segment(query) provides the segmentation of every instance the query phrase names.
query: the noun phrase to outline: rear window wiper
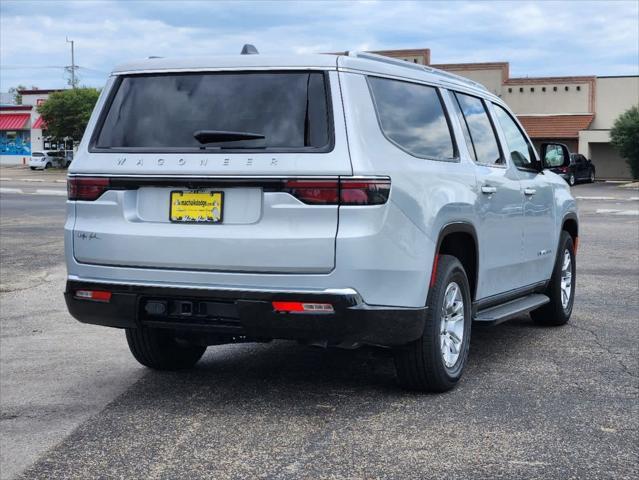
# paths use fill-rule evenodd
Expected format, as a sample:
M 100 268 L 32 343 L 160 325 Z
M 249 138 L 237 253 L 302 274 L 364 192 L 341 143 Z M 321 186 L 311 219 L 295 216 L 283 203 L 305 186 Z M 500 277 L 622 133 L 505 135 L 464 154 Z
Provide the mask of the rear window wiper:
M 203 144 L 223 142 L 227 142 L 249 140 L 264 139 L 265 137 L 263 134 L 250 132 L 239 132 L 215 130 L 198 130 L 193 133 L 193 137 L 201 143 Z

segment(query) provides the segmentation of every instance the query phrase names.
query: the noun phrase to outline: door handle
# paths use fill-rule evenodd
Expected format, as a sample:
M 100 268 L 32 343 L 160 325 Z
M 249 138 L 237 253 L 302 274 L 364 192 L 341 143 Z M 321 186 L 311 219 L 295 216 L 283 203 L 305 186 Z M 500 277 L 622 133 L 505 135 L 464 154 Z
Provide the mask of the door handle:
M 524 194 L 528 196 L 530 196 L 535 195 L 536 191 L 536 189 L 530 188 L 525 188 L 524 190 Z
M 487 194 L 492 194 L 496 192 L 497 190 L 497 188 L 493 186 L 485 185 L 481 187 L 481 189 L 482 193 Z

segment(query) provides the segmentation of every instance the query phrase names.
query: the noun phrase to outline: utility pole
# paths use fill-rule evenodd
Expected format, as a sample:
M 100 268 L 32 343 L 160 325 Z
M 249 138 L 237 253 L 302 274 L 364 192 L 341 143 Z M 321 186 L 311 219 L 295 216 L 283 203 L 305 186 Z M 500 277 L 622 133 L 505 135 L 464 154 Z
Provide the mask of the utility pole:
M 72 88 L 76 89 L 76 80 L 75 71 L 77 68 L 75 64 L 74 53 L 74 40 L 69 40 L 67 36 L 66 38 L 66 42 L 71 44 L 71 66 L 66 68 L 69 72 L 70 70 L 71 77 L 71 81 L 70 81 Z

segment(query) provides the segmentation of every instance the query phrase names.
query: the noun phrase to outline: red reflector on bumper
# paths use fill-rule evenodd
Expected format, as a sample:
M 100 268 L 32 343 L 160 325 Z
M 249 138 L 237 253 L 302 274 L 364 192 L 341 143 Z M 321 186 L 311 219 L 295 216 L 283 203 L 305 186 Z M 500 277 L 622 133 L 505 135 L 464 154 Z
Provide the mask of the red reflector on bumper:
M 334 313 L 333 305 L 325 303 L 288 302 L 284 301 L 276 301 L 271 303 L 275 311 L 280 312 L 295 312 L 318 313 Z
M 113 293 L 106 291 L 80 290 L 77 290 L 75 293 L 75 297 L 79 299 L 90 300 L 102 302 L 109 302 Z

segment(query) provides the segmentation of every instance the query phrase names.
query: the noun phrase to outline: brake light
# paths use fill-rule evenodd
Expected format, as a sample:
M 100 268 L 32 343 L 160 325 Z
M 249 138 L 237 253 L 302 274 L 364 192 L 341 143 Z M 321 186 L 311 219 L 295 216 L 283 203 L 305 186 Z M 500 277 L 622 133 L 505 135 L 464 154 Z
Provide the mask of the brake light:
M 276 312 L 285 313 L 295 312 L 302 313 L 335 313 L 332 305 L 328 303 L 312 303 L 300 302 L 278 301 L 272 302 L 273 307 Z
M 68 194 L 68 199 L 72 200 L 93 201 L 99 198 L 103 193 L 109 189 L 110 181 L 108 178 L 92 177 L 72 177 L 67 180 Z
M 101 302 L 109 302 L 111 298 L 112 293 L 108 291 L 82 290 L 77 290 L 75 293 L 75 298 L 79 299 L 96 301 Z
M 335 180 L 319 180 L 315 181 L 297 180 L 287 180 L 285 184 L 283 191 L 287 192 L 306 204 L 337 204 L 338 200 L 339 183 Z
M 561 167 L 560 170 L 562 173 L 568 173 L 569 171 L 569 167 L 565 166 L 563 167 Z
M 364 178 L 358 179 L 322 180 L 291 180 L 285 181 L 283 191 L 292 195 L 304 203 L 316 205 L 377 205 L 386 203 L 389 197 L 391 184 L 390 179 L 379 179 L 375 178 L 369 179 Z
M 342 179 L 340 182 L 340 205 L 377 205 L 386 203 L 389 197 L 391 183 L 390 179 Z

